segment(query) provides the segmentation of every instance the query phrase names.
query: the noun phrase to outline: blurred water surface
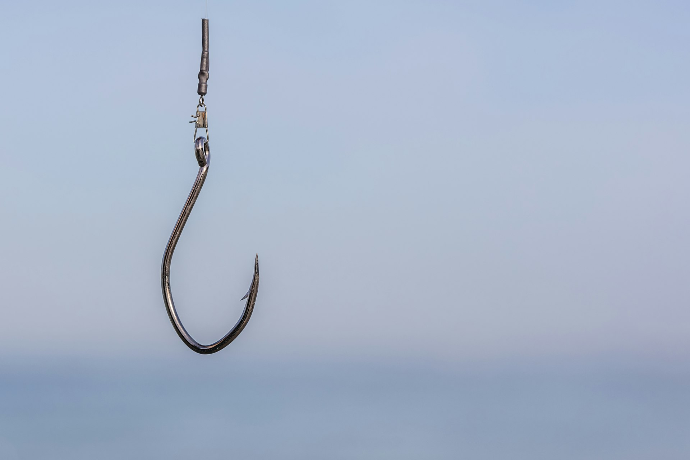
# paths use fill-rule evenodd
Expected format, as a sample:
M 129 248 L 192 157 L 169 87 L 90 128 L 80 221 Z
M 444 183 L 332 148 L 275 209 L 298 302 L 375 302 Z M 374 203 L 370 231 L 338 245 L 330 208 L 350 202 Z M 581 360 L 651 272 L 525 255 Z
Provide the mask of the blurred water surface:
M 219 369 L 217 361 L 159 362 L 153 366 L 127 362 L 65 362 L 5 364 L 0 372 L 0 459 L 148 459 L 152 458 L 335 459 L 687 459 L 690 455 L 690 369 L 671 365 L 644 369 L 634 366 L 567 366 L 562 364 L 469 366 L 411 363 L 234 363 Z

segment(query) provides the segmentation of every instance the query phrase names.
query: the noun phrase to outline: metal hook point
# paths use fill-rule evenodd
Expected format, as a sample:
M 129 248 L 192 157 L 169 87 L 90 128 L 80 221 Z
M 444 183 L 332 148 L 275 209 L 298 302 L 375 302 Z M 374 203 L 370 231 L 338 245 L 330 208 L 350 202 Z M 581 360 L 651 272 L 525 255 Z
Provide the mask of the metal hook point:
M 247 292 L 239 301 L 244 300 L 248 298 L 254 287 L 254 279 L 253 279 L 248 291 Z M 258 258 L 258 254 L 256 254 L 255 261 L 255 276 L 258 281 L 259 271 Z

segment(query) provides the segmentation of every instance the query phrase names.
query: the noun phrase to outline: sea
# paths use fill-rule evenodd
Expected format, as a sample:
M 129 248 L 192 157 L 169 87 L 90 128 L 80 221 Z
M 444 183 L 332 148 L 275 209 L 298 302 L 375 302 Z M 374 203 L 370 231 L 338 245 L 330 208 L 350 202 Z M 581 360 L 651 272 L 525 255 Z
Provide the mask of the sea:
M 453 363 L 409 359 L 357 361 L 292 359 L 252 361 L 196 356 L 188 359 L 71 358 L 6 360 L 0 368 L 0 460 L 188 459 L 390 460 L 685 460 L 690 459 L 690 364 L 622 361 L 483 362 Z

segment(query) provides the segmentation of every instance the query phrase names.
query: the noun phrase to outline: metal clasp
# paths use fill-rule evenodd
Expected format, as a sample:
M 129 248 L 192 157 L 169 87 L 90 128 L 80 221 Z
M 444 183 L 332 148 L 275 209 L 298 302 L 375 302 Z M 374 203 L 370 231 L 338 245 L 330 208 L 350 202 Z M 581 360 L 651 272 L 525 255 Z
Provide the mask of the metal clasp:
M 189 122 L 191 123 L 195 123 L 195 128 L 208 128 L 207 112 L 205 110 L 203 111 L 197 109 L 195 115 L 191 115 L 193 116 L 191 117 L 195 119 Z
M 208 132 L 208 127 L 207 108 L 202 95 L 199 99 L 198 104 L 196 108 L 196 114 L 192 116 L 193 120 L 188 123 L 195 123 L 194 138 L 196 142 L 197 135 L 197 131 L 200 127 L 206 130 L 206 139 L 208 140 L 209 137 Z

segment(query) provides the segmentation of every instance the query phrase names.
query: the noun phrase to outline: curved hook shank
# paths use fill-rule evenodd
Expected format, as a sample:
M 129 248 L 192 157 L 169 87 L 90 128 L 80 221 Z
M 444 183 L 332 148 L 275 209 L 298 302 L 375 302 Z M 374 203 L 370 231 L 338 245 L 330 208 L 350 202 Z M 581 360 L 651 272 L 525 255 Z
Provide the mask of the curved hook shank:
M 197 159 L 200 166 L 195 182 L 170 237 L 163 256 L 161 279 L 163 296 L 169 318 L 179 337 L 190 349 L 201 354 L 211 354 L 221 350 L 233 341 L 242 331 L 249 321 L 252 314 L 258 291 L 259 283 L 259 275 L 258 254 L 255 259 L 254 273 L 243 312 L 240 318 L 233 328 L 221 339 L 211 345 L 202 345 L 194 340 L 184 327 L 176 311 L 170 287 L 170 267 L 174 251 L 182 232 L 205 181 L 208 171 L 210 159 L 210 154 L 208 143 L 202 138 L 198 138 L 196 148 Z

